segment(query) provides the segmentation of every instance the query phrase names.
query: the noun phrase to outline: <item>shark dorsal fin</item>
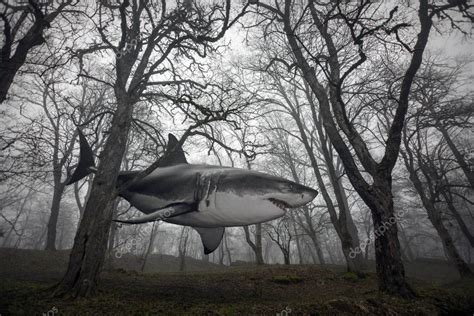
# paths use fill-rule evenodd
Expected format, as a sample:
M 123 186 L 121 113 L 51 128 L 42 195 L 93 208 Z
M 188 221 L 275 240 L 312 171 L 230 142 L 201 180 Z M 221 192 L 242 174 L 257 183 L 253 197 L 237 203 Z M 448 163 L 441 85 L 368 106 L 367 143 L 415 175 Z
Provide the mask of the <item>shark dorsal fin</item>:
M 182 147 L 177 139 L 171 132 L 168 136 L 168 141 L 166 150 L 159 164 L 159 167 L 166 167 L 175 165 L 180 164 L 188 164 L 184 154 Z

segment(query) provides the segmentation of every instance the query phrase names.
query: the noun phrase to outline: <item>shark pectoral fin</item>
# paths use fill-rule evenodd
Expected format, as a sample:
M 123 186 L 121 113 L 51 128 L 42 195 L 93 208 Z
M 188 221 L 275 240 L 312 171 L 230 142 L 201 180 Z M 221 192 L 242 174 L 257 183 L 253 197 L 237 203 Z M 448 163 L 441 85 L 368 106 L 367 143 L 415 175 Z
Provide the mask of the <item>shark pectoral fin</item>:
M 177 216 L 194 211 L 196 211 L 196 207 L 194 204 L 182 203 L 176 203 L 178 204 L 173 204 L 157 210 L 153 212 L 140 217 L 127 220 L 121 220 L 117 219 L 113 221 L 128 224 L 139 224 L 161 220 L 165 220 L 165 219 Z
M 224 227 L 212 228 L 193 227 L 199 234 L 201 237 L 202 242 L 204 247 L 204 254 L 208 254 L 213 252 L 219 245 L 221 242 L 224 232 Z

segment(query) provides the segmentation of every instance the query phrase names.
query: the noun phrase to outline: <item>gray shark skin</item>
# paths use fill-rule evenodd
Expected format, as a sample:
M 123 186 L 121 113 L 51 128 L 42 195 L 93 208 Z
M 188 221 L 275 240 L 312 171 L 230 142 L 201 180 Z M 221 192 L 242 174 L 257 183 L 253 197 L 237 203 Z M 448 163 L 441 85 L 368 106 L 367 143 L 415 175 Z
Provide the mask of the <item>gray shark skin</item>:
M 160 220 L 170 223 L 194 227 L 201 236 L 206 254 L 215 250 L 220 243 L 225 227 L 250 225 L 272 220 L 283 216 L 288 208 L 300 207 L 312 201 L 318 193 L 316 190 L 282 178 L 251 170 L 207 165 L 196 165 L 187 163 L 182 149 L 173 135 L 169 134 L 167 149 L 157 168 L 148 175 L 122 190 L 119 195 L 146 215 L 135 219 L 115 221 L 130 224 L 137 224 Z M 78 168 L 72 176 L 69 184 L 79 180 L 94 171 L 92 152 L 80 130 L 81 152 Z M 135 176 L 140 172 L 121 172 L 118 177 L 118 187 Z

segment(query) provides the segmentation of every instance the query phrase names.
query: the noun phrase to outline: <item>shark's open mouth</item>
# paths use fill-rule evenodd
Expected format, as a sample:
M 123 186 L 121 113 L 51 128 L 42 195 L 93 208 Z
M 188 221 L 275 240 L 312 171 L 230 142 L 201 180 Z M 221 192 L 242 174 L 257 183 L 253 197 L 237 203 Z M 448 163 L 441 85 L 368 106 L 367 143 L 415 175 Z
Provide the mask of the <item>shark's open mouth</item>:
M 290 208 L 290 205 L 283 201 L 277 199 L 271 198 L 270 197 L 269 201 L 273 203 L 273 204 L 281 209 L 286 211 L 287 208 Z

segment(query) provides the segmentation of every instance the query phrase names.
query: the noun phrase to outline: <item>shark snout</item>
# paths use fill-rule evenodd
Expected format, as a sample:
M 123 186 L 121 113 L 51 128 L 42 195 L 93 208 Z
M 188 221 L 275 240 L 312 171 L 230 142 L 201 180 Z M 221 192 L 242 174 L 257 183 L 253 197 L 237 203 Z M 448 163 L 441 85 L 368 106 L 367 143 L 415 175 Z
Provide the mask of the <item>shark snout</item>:
M 295 192 L 292 197 L 287 203 L 292 207 L 299 207 L 305 205 L 310 202 L 317 196 L 318 192 L 317 190 L 301 185 L 298 191 L 299 192 Z
M 302 201 L 303 199 L 305 204 L 310 202 L 318 195 L 318 191 L 314 189 L 308 187 L 307 186 L 305 190 L 302 194 Z
M 287 207 L 294 208 L 303 206 L 307 204 L 313 200 L 317 195 L 318 191 L 300 184 L 292 183 L 290 188 L 292 189 L 285 192 L 275 192 L 271 194 L 266 197 L 277 201 L 283 202 Z

